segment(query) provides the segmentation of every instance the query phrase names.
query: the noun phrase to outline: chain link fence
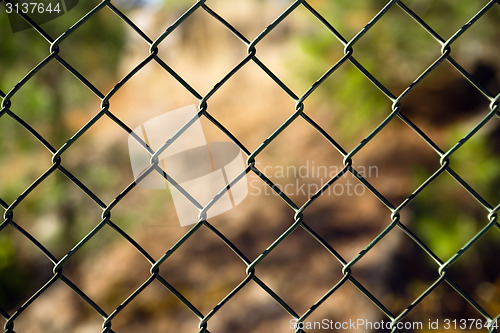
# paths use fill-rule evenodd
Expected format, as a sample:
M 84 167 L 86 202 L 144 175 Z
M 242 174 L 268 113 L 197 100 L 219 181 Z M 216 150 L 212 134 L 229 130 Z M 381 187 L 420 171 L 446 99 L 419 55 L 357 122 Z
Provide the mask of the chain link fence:
M 491 0 L 446 41 L 403 1 L 389 1 L 350 41 L 338 32 L 334 22 L 330 22 L 307 1 L 295 1 L 253 40 L 248 39 L 220 15 L 210 7 L 210 1 L 197 1 L 159 36 L 153 38 L 144 32 L 111 1 L 106 0 L 101 2 L 61 35 L 51 36 L 25 13 L 18 14 L 41 36 L 46 40 L 47 56 L 14 86 L 0 92 L 1 99 L 0 122 L 9 117 L 20 125 L 52 154 L 52 166 L 11 202 L 3 199 L 0 192 L 0 204 L 4 210 L 0 233 L 8 226 L 12 227 L 47 257 L 53 263 L 53 275 L 47 283 L 33 294 L 15 311 L 5 310 L 0 303 L 0 314 L 5 320 L 5 332 L 14 332 L 16 320 L 43 294 L 57 281 L 63 282 L 102 317 L 102 332 L 113 332 L 112 322 L 129 304 L 155 281 L 159 282 L 184 304 L 199 320 L 199 332 L 209 332 L 211 318 L 220 311 L 224 311 L 226 303 L 239 293 L 252 281 L 275 300 L 298 323 L 305 322 L 326 300 L 334 298 L 335 293 L 345 284 L 353 285 L 375 304 L 384 318 L 391 323 L 391 332 L 403 332 L 398 328 L 411 312 L 439 286 L 445 284 L 451 287 L 477 311 L 478 316 L 491 325 L 480 328 L 485 332 L 498 332 L 496 324 L 500 319 L 500 313 L 489 313 L 448 274 L 450 267 L 492 229 L 500 229 L 498 218 L 499 204 L 486 201 L 453 167 L 451 161 L 455 153 L 492 119 L 499 117 L 500 95 L 495 95 L 482 86 L 452 55 L 451 51 L 455 42 L 490 11 L 499 9 L 500 1 Z M 246 168 L 239 176 L 231 180 L 230 187 L 251 172 L 264 181 L 294 212 L 294 221 L 273 243 L 254 260 L 250 260 L 235 244 L 204 217 L 207 210 L 228 190 L 224 187 L 205 208 L 194 202 L 200 210 L 200 220 L 162 256 L 156 259 L 128 234 L 113 222 L 113 209 L 124 198 L 151 172 L 158 172 L 167 177 L 159 166 L 158 157 L 180 135 L 189 128 L 198 117 L 209 120 L 246 154 Z M 77 177 L 61 164 L 66 154 L 78 140 L 96 124 L 106 118 L 117 124 L 128 134 L 133 134 L 132 129 L 112 111 L 110 100 L 124 85 L 151 62 L 157 63 L 199 101 L 198 114 L 158 150 L 154 152 L 140 137 L 134 137 L 151 155 L 151 165 L 140 178 L 122 190 L 110 203 L 106 203 L 85 184 L 86 180 Z M 427 134 L 400 111 L 406 96 L 443 62 L 448 62 L 456 71 L 473 85 L 489 104 L 489 112 L 459 141 L 446 151 L 441 149 Z M 11 99 L 44 68 L 55 61 L 60 64 L 101 100 L 101 109 L 92 119 L 60 147 L 54 146 L 19 115 Z M 330 68 L 301 96 L 295 94 L 258 56 L 259 44 L 291 14 L 300 7 L 309 11 L 344 47 L 344 56 Z M 249 63 L 254 63 L 286 93 L 295 104 L 295 112 L 253 151 L 244 146 L 210 111 L 210 100 L 229 79 Z M 311 94 L 347 63 L 351 63 L 381 91 L 392 105 L 384 120 L 352 150 L 347 150 L 309 116 L 305 103 Z M 415 20 L 435 41 L 436 48 L 441 50 L 439 57 L 399 95 L 395 95 L 356 59 L 356 45 L 392 7 L 398 7 L 406 13 L 409 20 Z M 262 151 L 280 136 L 282 132 L 299 118 L 303 119 L 343 156 L 344 167 L 303 204 L 299 205 L 276 186 L 256 165 Z M 102 211 L 102 220 L 63 257 L 59 257 L 49 251 L 38 239 L 16 222 L 16 208 L 38 187 L 56 173 L 61 173 L 82 190 Z M 64 273 L 65 265 L 84 245 L 101 232 L 104 226 L 110 226 L 150 262 L 150 277 L 111 312 L 105 311 Z M 304 220 L 304 213 L 312 203 L 347 174 L 352 174 L 385 205 L 391 216 L 383 231 L 350 261 L 345 260 L 329 242 Z M 107 93 L 101 91 L 60 55 L 61 43 L 76 32 L 92 17 L 102 10 L 110 10 L 149 45 L 149 54 Z M 441 260 L 404 222 L 399 213 L 442 173 L 448 174 L 480 203 L 484 211 L 481 229 L 452 256 Z M 399 205 L 395 206 L 352 165 L 357 154 L 389 124 L 399 118 L 431 147 L 441 166 Z M 214 18 L 236 37 L 247 50 L 247 56 L 232 69 L 205 95 L 200 94 L 159 55 L 158 47 L 188 18 L 197 11 L 204 11 Z M 329 290 L 303 313 L 299 313 L 266 284 L 257 274 L 260 263 L 281 243 L 298 228 L 305 230 L 341 264 L 343 277 Z M 398 228 L 421 248 L 434 263 L 439 276 L 425 292 L 415 299 L 401 313 L 393 313 L 359 281 L 352 274 L 351 269 L 383 239 Z M 237 255 L 246 267 L 245 279 L 208 312 L 202 312 L 169 282 L 169 278 L 160 274 L 160 267 L 194 235 L 202 229 L 209 230 Z M 306 332 L 298 324 L 294 332 Z

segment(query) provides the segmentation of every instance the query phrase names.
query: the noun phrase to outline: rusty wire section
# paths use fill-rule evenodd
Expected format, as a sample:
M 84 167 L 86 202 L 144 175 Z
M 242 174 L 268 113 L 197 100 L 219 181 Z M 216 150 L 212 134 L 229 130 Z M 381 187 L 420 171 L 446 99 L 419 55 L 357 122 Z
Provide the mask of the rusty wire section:
M 392 332 L 399 332 L 395 325 L 405 319 L 408 314 L 439 285 L 447 284 L 476 309 L 478 314 L 486 321 L 498 322 L 500 314 L 487 313 L 476 301 L 447 276 L 447 269 L 490 229 L 500 227 L 498 220 L 499 205 L 491 204 L 477 193 L 450 165 L 450 157 L 495 116 L 499 116 L 500 95 L 495 96 L 479 84 L 451 55 L 451 48 L 458 39 L 487 12 L 500 3 L 495 0 L 490 1 L 455 33 L 448 40 L 444 39 L 402 1 L 389 1 L 377 15 L 350 40 L 346 40 L 334 27 L 335 22 L 329 22 L 306 1 L 295 1 L 253 40 L 249 40 L 208 6 L 205 0 L 197 1 L 176 21 L 155 39 L 150 38 L 110 1 L 106 0 L 100 3 L 60 36 L 52 37 L 26 16 L 21 14 L 47 42 L 48 56 L 29 72 L 10 91 L 0 92 L 1 102 L 0 118 L 9 117 L 18 123 L 52 153 L 52 166 L 12 202 L 6 202 L 0 196 L 0 204 L 4 211 L 0 232 L 9 224 L 31 242 L 53 262 L 53 277 L 14 312 L 10 313 L 0 307 L 0 315 L 5 318 L 5 332 L 14 332 L 15 321 L 32 303 L 53 284 L 59 280 L 71 288 L 103 318 L 102 332 L 112 332 L 112 320 L 136 297 L 156 279 L 162 284 L 199 318 L 199 332 L 208 332 L 210 319 L 218 311 L 223 310 L 225 304 L 252 280 L 256 283 L 288 312 L 291 319 L 303 322 L 327 299 L 346 283 L 351 283 L 369 298 L 392 324 Z M 87 131 L 102 118 L 107 117 L 130 134 L 132 130 L 113 113 L 109 100 L 122 86 L 150 62 L 155 62 L 187 89 L 199 102 L 198 116 L 207 118 L 228 136 L 247 155 L 247 168 L 232 183 L 236 182 L 248 173 L 255 173 L 284 200 L 294 212 L 294 223 L 252 262 L 233 243 L 202 217 L 206 211 L 221 195 L 216 196 L 210 204 L 200 210 L 200 220 L 160 258 L 156 260 L 112 221 L 112 209 L 135 187 L 137 182 L 130 183 L 111 203 L 105 203 L 79 179 L 61 165 L 65 152 Z M 418 84 L 442 62 L 448 62 L 480 92 L 489 103 L 489 113 L 468 133 L 449 150 L 443 151 L 423 131 L 400 112 L 402 101 Z M 75 76 L 101 100 L 101 110 L 61 147 L 54 147 L 32 127 L 16 114 L 16 105 L 11 102 L 12 97 L 43 68 L 52 62 L 58 62 Z M 249 62 L 253 62 L 295 101 L 295 112 L 254 151 L 249 150 L 209 113 L 209 100 L 228 79 Z M 301 97 L 295 94 L 257 56 L 259 43 L 289 15 L 301 5 L 316 17 L 344 47 L 344 56 L 327 71 Z M 331 75 L 349 61 L 383 92 L 392 105 L 385 119 L 351 151 L 347 151 L 307 115 L 304 101 Z M 257 168 L 255 163 L 261 152 L 298 118 L 302 118 L 326 139 L 343 155 L 344 168 L 300 207 L 282 192 Z M 432 36 L 441 52 L 432 64 L 397 97 L 355 59 L 356 45 L 363 37 L 391 7 L 398 6 Z M 353 174 L 384 204 L 391 213 L 392 220 L 376 238 L 349 262 L 343 259 L 336 250 L 303 220 L 303 214 L 312 202 L 347 173 Z M 64 265 L 82 246 L 97 234 L 106 225 L 110 226 L 140 252 L 150 262 L 150 277 L 120 305 L 114 311 L 107 313 L 63 274 Z M 16 207 L 37 187 L 54 173 L 62 173 L 89 196 L 102 210 L 101 222 L 62 258 L 57 258 L 36 239 L 16 222 Z M 59 55 L 60 44 L 95 14 L 107 7 L 129 26 L 149 45 L 149 55 L 107 93 L 103 93 Z M 435 254 L 410 230 L 400 221 L 400 211 L 405 207 L 442 173 L 448 173 L 483 206 L 485 215 L 482 229 L 456 253 L 444 261 Z M 395 118 L 399 118 L 431 146 L 442 166 L 396 208 L 353 167 L 353 159 L 377 134 Z M 240 40 L 247 50 L 247 56 L 229 72 L 205 95 L 201 95 L 170 67 L 158 54 L 158 46 L 185 20 L 196 11 L 206 11 Z M 343 267 L 343 278 L 304 313 L 298 313 L 256 276 L 256 266 L 297 228 L 302 228 L 329 251 Z M 207 228 L 223 241 L 246 264 L 246 278 L 208 313 L 201 312 L 159 273 L 160 266 L 194 234 L 202 228 Z M 391 231 L 398 228 L 406 233 L 434 261 L 439 277 L 431 286 L 400 313 L 392 313 L 351 274 L 351 268 Z M 161 170 L 158 166 L 158 156 L 172 143 L 170 139 L 157 151 L 151 151 L 151 166 L 143 175 Z M 177 134 L 186 130 L 193 122 L 188 122 Z M 484 331 L 499 332 L 492 325 Z M 139 142 L 147 149 L 146 142 Z

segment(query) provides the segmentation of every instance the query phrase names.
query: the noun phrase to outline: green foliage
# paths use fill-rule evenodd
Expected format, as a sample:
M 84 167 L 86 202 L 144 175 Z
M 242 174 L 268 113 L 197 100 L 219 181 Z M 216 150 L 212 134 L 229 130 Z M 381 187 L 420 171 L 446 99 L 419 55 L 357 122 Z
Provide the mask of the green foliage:
M 54 59 L 17 92 L 12 99 L 13 105 L 12 110 L 37 130 L 41 129 L 49 141 L 58 143 L 66 137 L 62 117 L 64 112 L 72 108 L 82 108 L 89 104 L 87 88 L 81 84 Z M 115 16 L 107 9 L 103 9 L 60 44 L 60 56 L 82 73 L 96 73 L 93 79 L 99 82 L 106 82 L 109 87 L 116 77 L 119 61 L 124 49 L 126 34 L 121 24 L 108 24 L 108 20 Z M 3 8 L 0 8 L 0 30 L 4 32 L 0 38 L 0 89 L 6 94 L 40 62 L 49 55 L 50 45 L 34 28 L 13 33 L 10 28 L 8 17 Z M 85 15 L 92 7 L 87 2 L 82 2 L 69 12 L 43 25 L 42 28 L 54 39 Z M 0 142 L 16 142 L 17 149 L 28 152 L 36 142 L 19 126 L 6 126 L 6 120 L 1 120 Z
M 400 93 L 439 57 L 441 45 L 410 17 L 395 4 L 354 46 L 354 57 L 396 96 Z M 445 261 L 463 247 L 488 221 L 484 208 L 454 179 L 445 172 L 441 175 L 413 200 L 407 209 L 412 217 L 404 221 L 429 248 Z M 379 90 L 367 87 L 372 85 L 353 65 L 345 64 L 312 95 L 310 100 L 328 105 L 335 115 L 332 119 L 333 137 L 349 139 L 365 137 L 390 111 L 390 102 Z M 479 133 L 451 156 L 451 166 L 482 196 L 494 206 L 498 204 L 499 169 L 500 157 L 492 151 L 491 136 Z M 445 40 L 451 37 L 485 5 L 488 1 L 446 1 L 408 0 L 403 2 L 414 11 Z M 452 56 L 467 66 L 479 61 L 490 61 L 495 59 L 481 59 L 488 54 L 498 54 L 498 33 L 500 26 L 500 11 L 496 5 L 452 45 Z M 311 4 L 348 40 L 352 39 L 377 13 L 388 1 L 331 1 L 311 0 Z M 318 79 L 318 73 L 322 73 L 343 55 L 343 50 L 332 34 L 325 29 L 319 29 L 314 37 L 301 42 L 302 55 L 297 58 L 307 60 L 300 62 L 312 66 L 302 66 L 297 71 L 298 75 L 309 81 Z M 465 124 L 447 123 L 446 127 L 437 129 L 447 142 L 456 143 L 473 127 L 470 122 Z M 412 180 L 416 189 L 434 170 L 416 169 L 407 176 Z M 470 258 L 461 261 L 460 267 L 465 271 L 470 262 Z M 486 244 L 494 244 L 495 240 L 488 233 L 484 239 Z M 411 105 L 418 110 L 419 105 Z
M 354 55 L 359 62 L 396 96 L 400 93 L 414 80 L 435 60 L 439 57 L 441 45 L 398 6 L 394 5 L 354 46 Z M 360 84 L 363 79 L 356 68 L 344 69 L 345 65 L 332 75 L 336 78 L 327 80 L 321 87 L 319 101 L 323 100 L 325 104 L 337 105 L 344 114 L 346 107 L 357 112 L 349 112 L 355 117 L 340 126 L 340 136 L 352 136 L 379 120 L 379 114 L 373 110 L 387 110 L 386 98 L 376 89 L 365 89 Z M 487 2 L 463 1 L 437 1 L 419 0 L 404 2 L 445 39 L 449 38 L 478 12 Z M 314 0 L 309 2 L 348 40 L 352 39 L 383 7 L 388 1 L 334 1 Z M 314 34 L 314 38 L 305 39 L 300 45 L 303 53 L 293 58 L 305 61 L 300 62 L 309 65 L 299 67 L 296 71 L 299 76 L 309 81 L 318 79 L 318 73 L 323 73 L 343 55 L 342 45 L 338 42 L 333 34 L 326 29 L 318 29 Z M 493 8 L 484 16 L 452 46 L 454 56 L 460 58 L 461 50 L 470 49 L 470 42 L 486 51 L 497 48 L 498 29 L 500 25 L 500 11 Z M 479 59 L 466 59 L 469 63 Z M 316 17 L 310 16 L 310 20 L 315 22 Z M 448 19 L 442 20 L 444 14 Z
M 64 115 L 73 109 L 81 109 L 90 105 L 89 90 L 74 77 L 54 59 L 25 84 L 12 98 L 12 111 L 18 115 L 58 149 L 69 136 Z M 123 24 L 109 24 L 109 20 L 117 17 L 105 7 L 60 44 L 60 56 L 86 76 L 93 72 L 92 80 L 109 89 L 118 80 L 117 73 L 127 36 Z M 9 204 L 50 165 L 50 156 L 35 138 L 8 116 L 4 115 L 0 119 L 0 196 Z M 74 243 L 74 234 L 80 232 L 79 228 L 85 223 L 87 232 L 90 227 L 84 215 L 73 217 L 74 201 L 71 197 L 76 188 L 67 181 L 53 175 L 23 201 L 16 216 L 25 227 L 45 223 L 45 218 L 58 225 L 58 230 L 51 235 L 51 242 L 58 250 L 67 251 Z M 0 89 L 5 93 L 10 92 L 21 79 L 50 54 L 50 45 L 34 28 L 13 33 L 2 2 L 0 3 Z M 18 252 L 18 239 L 4 229 L 0 234 L 0 306 L 9 309 L 16 303 L 23 301 L 31 286 L 38 283 L 37 278 L 28 277 L 34 258 L 21 256 Z M 54 39 L 69 28 L 95 6 L 96 2 L 81 1 L 76 7 L 64 15 L 42 25 L 43 29 Z M 111 179 L 110 175 L 102 174 L 103 179 Z M 47 215 L 47 210 L 52 210 L 55 216 Z
M 452 166 L 456 167 L 458 172 L 480 192 L 480 194 L 486 198 L 491 198 L 491 205 L 500 199 L 498 196 L 498 189 L 497 185 L 500 184 L 500 176 L 499 172 L 500 156 L 491 151 L 491 138 L 483 129 L 467 142 L 451 156 Z M 463 131 L 452 131 L 449 135 L 453 142 L 457 142 L 463 137 Z
M 456 252 L 482 228 L 488 223 L 487 217 L 484 211 L 473 196 L 466 194 L 459 183 L 446 173 L 439 176 L 437 180 L 426 189 L 416 198 L 412 207 L 414 212 L 415 228 L 416 232 L 429 247 L 445 261 Z M 498 169 L 500 162 L 500 157 L 492 153 L 489 148 L 487 135 L 481 131 L 450 156 L 450 166 L 476 191 L 493 205 L 499 200 L 498 193 L 498 184 L 500 184 L 500 176 Z M 454 130 L 448 134 L 452 142 L 457 142 L 463 137 L 463 131 Z M 413 177 L 421 182 L 422 176 L 417 173 Z

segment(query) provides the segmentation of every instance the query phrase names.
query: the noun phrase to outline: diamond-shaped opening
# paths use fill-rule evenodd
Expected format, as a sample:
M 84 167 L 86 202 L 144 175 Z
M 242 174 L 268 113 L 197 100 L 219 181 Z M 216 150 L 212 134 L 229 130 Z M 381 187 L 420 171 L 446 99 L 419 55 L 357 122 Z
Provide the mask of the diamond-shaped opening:
M 10 90 L 28 73 L 49 54 L 49 45 L 43 37 L 39 33 L 34 30 L 28 30 L 16 33 L 12 32 L 7 16 L 3 14 L 0 18 L 0 31 L 3 31 L 0 41 L 0 53 L 2 57 L 0 64 L 0 89 L 6 93 Z M 3 12 L 4 4 L 1 4 L 0 7 Z
M 481 196 L 493 206 L 497 206 L 500 201 L 500 196 L 498 190 L 500 183 L 500 174 L 499 170 L 500 160 L 499 154 L 500 150 L 500 119 L 494 116 L 491 120 L 468 141 L 454 153 L 450 157 L 451 167 Z M 458 142 L 463 135 L 454 135 L 454 141 Z M 449 135 L 453 136 L 454 132 Z
M 245 45 L 223 25 L 202 9 L 198 9 L 181 23 L 176 29 L 159 44 L 159 56 L 190 85 L 202 95 L 210 91 L 214 86 L 218 82 L 244 58 L 247 54 Z
M 432 251 L 443 261 L 447 260 L 458 251 L 488 223 L 487 212 L 476 200 L 473 196 L 469 193 L 452 177 L 445 172 L 439 176 L 428 186 L 405 208 L 409 215 L 407 219 L 409 227 L 423 242 Z
M 134 181 L 130 168 L 124 166 L 130 166 L 130 159 L 127 145 L 128 133 L 120 128 L 119 126 L 106 116 L 103 116 L 61 155 L 62 165 L 67 169 L 104 202 L 108 204 L 127 186 Z
M 304 211 L 304 218 L 313 229 L 347 261 L 351 260 L 381 232 L 390 224 L 390 210 L 373 194 L 351 174 L 346 174 L 336 182 Z M 366 170 L 365 177 L 372 171 Z
M 7 115 L 0 118 L 0 193 L 3 200 L 9 205 L 31 185 L 34 181 L 48 170 L 52 164 L 51 161 L 51 153 L 47 150 L 27 131 L 17 122 Z
M 15 311 L 44 285 L 53 276 L 52 271 L 53 264 L 38 247 L 11 225 L 7 225 L 0 233 L 0 306 L 11 314 Z M 17 222 L 15 218 L 13 222 Z
M 154 61 L 149 63 L 127 81 L 110 99 L 110 111 L 133 130 L 145 122 L 155 117 L 180 108 L 191 105 L 198 105 L 199 101 L 184 87 L 162 67 Z M 116 127 L 116 131 L 123 131 L 120 127 Z M 148 81 L 147 85 L 143 84 Z
M 207 5 L 219 15 L 227 21 L 250 41 L 254 39 L 290 5 L 294 2 L 291 0 L 266 0 L 257 2 L 250 0 L 245 0 L 239 1 L 237 5 L 231 2 L 227 2 L 218 0 L 220 1 L 210 1 Z
M 249 192 L 246 200 L 226 214 L 210 219 L 209 222 L 217 227 L 249 260 L 253 260 L 259 255 L 277 239 L 293 222 L 294 211 L 288 205 L 285 201 L 275 193 L 257 176 L 252 171 L 248 175 Z
M 375 297 L 394 314 L 400 313 L 405 309 L 439 278 L 438 265 L 410 238 L 402 231 L 396 227 L 381 240 L 363 257 L 352 267 L 353 276 Z
M 88 296 L 108 314 L 116 308 L 150 277 L 150 271 L 151 265 L 143 255 L 130 243 L 115 231 L 106 225 L 76 252 L 63 266 L 64 274 Z
M 258 66 L 254 62 L 249 62 L 232 77 L 209 99 L 207 111 L 226 127 L 245 147 L 251 151 L 255 149 L 295 111 L 295 101 L 280 87 Z
M 125 74 L 130 71 L 149 55 L 149 45 L 140 38 L 134 39 L 134 43 L 129 43 L 132 39 L 126 38 L 132 34 L 138 36 L 127 24 L 107 8 L 103 8 L 92 16 L 81 26 L 61 42 L 59 55 L 105 95 Z
M 246 286 L 237 293 L 212 317 L 208 323 L 208 330 L 211 332 L 235 332 L 242 333 L 265 332 L 291 332 L 290 327 L 290 315 L 264 290 L 259 285 L 251 280 Z
M 398 119 L 394 119 L 389 123 L 353 157 L 353 167 L 365 178 L 388 200 L 396 207 L 400 204 L 414 191 L 430 177 L 440 167 L 438 154 L 410 128 Z
M 490 101 L 481 94 L 478 89 L 474 86 L 458 71 L 448 63 L 444 62 L 437 67 L 412 90 L 402 101 L 401 112 L 406 116 L 443 150 L 451 148 L 458 140 L 450 140 L 450 135 L 454 132 L 449 128 L 459 130 L 462 137 L 484 118 L 490 110 L 489 105 Z
M 444 281 L 417 305 L 403 320 L 410 322 L 421 322 L 425 332 L 437 331 L 466 332 L 476 333 L 487 332 L 486 328 L 487 324 L 486 319 L 456 291 Z M 476 324 L 485 327 L 480 329 L 476 328 Z
M 429 0 L 408 0 L 404 3 L 413 11 L 444 39 L 448 39 L 450 37 L 475 15 L 488 1 L 484 0 L 468 2 L 456 2 L 448 0 L 437 2 Z M 447 16 L 447 20 L 443 20 L 443 16 Z
M 500 65 L 498 61 L 498 54 L 499 50 L 498 43 L 500 24 L 500 6 L 494 4 L 486 14 L 485 14 L 477 21 L 461 36 L 451 45 L 452 52 L 451 54 L 459 64 L 465 68 L 472 76 L 476 80 L 493 95 L 500 93 Z
M 351 150 L 391 113 L 391 103 L 389 99 L 353 65 L 350 62 L 346 62 L 315 90 L 313 94 L 307 99 L 306 103 L 311 103 L 312 107 L 306 107 L 305 112 L 329 133 L 347 151 Z
M 132 190 L 111 210 L 113 221 L 123 230 L 128 233 L 133 233 L 148 252 L 154 257 L 158 257 L 165 253 L 170 247 L 188 231 L 191 226 L 181 227 L 177 216 L 170 192 L 167 190 L 155 190 L 147 189 L 137 186 Z M 141 239 L 148 240 L 141 243 Z
M 194 315 L 188 307 L 184 304 L 165 287 L 158 280 L 154 280 L 151 284 L 129 303 L 112 321 L 112 329 L 116 332 L 144 331 L 147 332 L 169 332 L 173 330 L 176 332 L 193 332 L 198 330 L 199 319 Z
M 448 277 L 470 296 L 488 313 L 493 317 L 500 315 L 500 266 L 493 264 L 496 262 L 500 248 L 500 229 L 493 227 L 481 238 L 454 263 L 448 269 Z
M 324 138 L 318 131 L 303 119 L 299 117 L 274 139 L 256 158 L 256 166 L 283 192 L 300 207 L 343 168 L 342 156 L 331 143 Z M 301 152 L 300 157 L 296 152 Z
M 86 86 L 81 83 L 69 72 L 54 60 L 44 67 L 15 94 L 12 99 L 12 110 L 46 139 L 56 150 L 61 146 L 99 110 L 99 100 Z
M 342 266 L 337 259 L 324 248 L 320 243 L 307 233 L 303 228 L 299 227 L 282 242 L 256 266 L 256 275 L 293 309 L 298 313 L 303 313 L 315 303 L 342 278 Z
M 26 197 L 14 210 L 14 217 L 18 224 L 31 234 L 59 259 L 76 244 L 85 235 L 101 220 L 100 216 L 102 211 L 100 207 L 59 171 L 55 171 Z
M 258 58 L 298 96 L 303 94 L 331 67 L 344 56 L 343 45 L 327 27 L 323 24 L 303 6 L 299 6 L 290 14 L 262 40 L 256 46 Z
M 239 284 L 245 277 L 245 265 L 215 234 L 203 227 L 196 232 L 173 254 L 161 265 L 161 276 L 178 290 L 196 307 L 203 313 L 207 313 Z
M 102 330 L 102 317 L 82 298 L 63 282 L 58 280 L 40 295 L 14 322 L 14 329 L 18 332 L 31 332 L 35 333 L 52 332 L 75 332 L 85 330 L 91 330 L 97 332 Z
M 383 314 L 358 288 L 348 281 L 347 281 L 339 288 L 316 309 L 303 323 L 304 330 L 309 333 L 318 333 L 327 331 L 332 332 L 377 332 L 369 327 L 383 320 L 386 324 L 388 320 Z M 292 326 L 295 323 L 291 322 Z M 295 332 L 291 329 L 290 332 Z
M 441 55 L 440 50 L 441 46 L 432 36 L 401 9 L 394 5 L 354 46 L 354 55 L 360 63 L 394 94 L 398 95 Z

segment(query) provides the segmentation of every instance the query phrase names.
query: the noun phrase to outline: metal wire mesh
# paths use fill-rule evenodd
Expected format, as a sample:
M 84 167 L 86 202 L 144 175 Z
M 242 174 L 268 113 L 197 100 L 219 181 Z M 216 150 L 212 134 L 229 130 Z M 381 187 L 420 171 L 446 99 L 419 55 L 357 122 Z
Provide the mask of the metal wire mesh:
M 392 332 L 398 332 L 397 324 L 405 319 L 413 309 L 442 284 L 449 285 L 472 306 L 485 321 L 498 322 L 500 314 L 488 313 L 447 274 L 450 267 L 492 228 L 500 228 L 498 220 L 499 205 L 492 204 L 478 194 L 450 165 L 450 158 L 470 139 L 494 117 L 499 117 L 500 94 L 495 96 L 478 83 L 450 54 L 454 43 L 489 11 L 500 4 L 497 0 L 490 1 L 446 41 L 403 1 L 391 0 L 350 40 L 345 39 L 335 27 L 335 23 L 327 20 L 306 1 L 296 0 L 253 40 L 249 40 L 209 6 L 208 1 L 199 0 L 154 40 L 149 37 L 109 0 L 105 0 L 97 5 L 64 33 L 54 38 L 26 15 L 20 14 L 47 42 L 48 55 L 7 92 L 0 91 L 1 102 L 0 119 L 9 117 L 19 124 L 52 154 L 52 166 L 45 172 L 12 202 L 7 202 L 0 198 L 0 204 L 4 210 L 0 233 L 10 224 L 53 262 L 53 277 L 12 314 L 0 307 L 0 314 L 6 319 L 5 332 L 14 332 L 15 320 L 56 281 L 62 281 L 75 292 L 103 318 L 102 332 L 112 332 L 112 320 L 156 279 L 199 318 L 199 332 L 208 332 L 211 318 L 219 311 L 223 311 L 226 303 L 243 289 L 251 280 L 256 283 L 288 312 L 291 319 L 303 322 L 344 284 L 352 284 L 371 300 L 391 324 Z M 225 188 L 205 207 L 200 207 L 200 220 L 161 257 L 157 260 L 112 221 L 113 208 L 138 185 L 134 181 L 108 204 L 103 201 L 85 185 L 85 180 L 77 178 L 61 164 L 66 152 L 93 126 L 103 118 L 108 118 L 129 134 L 133 131 L 111 111 L 110 98 L 150 62 L 157 63 L 199 101 L 198 117 L 208 119 L 247 155 L 247 168 L 230 183 L 234 184 L 248 173 L 254 173 L 278 194 L 294 213 L 294 222 L 265 251 L 252 261 L 215 227 L 203 218 L 206 210 L 224 194 Z M 428 137 L 426 133 L 400 112 L 401 104 L 410 92 L 442 62 L 448 62 L 481 93 L 488 102 L 490 111 L 475 127 L 450 149 L 445 152 Z M 304 7 L 344 45 L 344 56 L 327 71 L 301 96 L 297 95 L 260 60 L 257 54 L 258 46 L 282 21 L 299 7 Z M 295 112 L 254 151 L 250 151 L 221 123 L 210 112 L 208 104 L 211 97 L 236 73 L 252 61 L 275 82 L 295 103 Z M 141 253 L 150 262 L 150 277 L 111 313 L 106 312 L 70 280 L 63 272 L 64 264 L 106 225 L 111 227 Z M 313 92 L 346 63 L 351 63 L 379 89 L 393 105 L 383 121 L 352 150 L 347 151 L 308 115 L 304 103 Z M 53 146 L 16 112 L 16 104 L 10 101 L 43 68 L 53 62 L 58 62 L 101 100 L 101 110 L 84 126 L 59 148 Z M 102 221 L 63 257 L 58 258 L 48 250 L 32 235 L 16 223 L 16 207 L 55 172 L 64 174 L 102 209 Z M 398 6 L 415 21 L 436 41 L 436 47 L 441 48 L 440 56 L 397 97 L 355 58 L 356 45 L 392 7 Z M 303 219 L 304 213 L 313 202 L 345 175 L 351 173 L 390 210 L 392 221 L 353 260 L 347 261 Z M 303 204 L 299 206 L 276 186 L 255 164 L 261 152 L 298 118 L 302 118 L 343 156 L 344 168 Z M 149 56 L 134 68 L 107 93 L 103 93 L 88 80 L 60 55 L 60 45 L 94 15 L 107 7 L 135 31 L 149 46 Z M 353 159 L 379 132 L 398 117 L 431 147 L 442 166 L 398 206 L 393 206 L 353 165 Z M 483 206 L 485 215 L 482 228 L 455 254 L 443 261 L 401 221 L 400 212 L 442 173 L 447 173 Z M 197 11 L 205 11 L 236 36 L 247 49 L 247 56 L 232 69 L 205 96 L 199 93 L 158 55 L 158 46 L 189 17 Z M 255 273 L 260 263 L 297 228 L 302 228 L 333 255 L 342 266 L 343 278 L 304 313 L 298 313 L 261 280 Z M 223 241 L 246 264 L 246 278 L 208 313 L 203 313 L 198 309 L 159 273 L 160 268 L 185 242 L 202 228 L 208 229 Z M 351 269 L 378 243 L 395 229 L 403 230 L 434 262 L 439 276 L 434 283 L 400 313 L 393 313 L 351 274 Z M 158 156 L 182 133 L 193 123 L 195 117 L 157 151 L 150 150 L 152 163 L 144 175 L 161 170 L 158 166 Z M 493 325 L 484 331 L 499 332 Z M 145 148 L 149 148 L 146 143 L 136 137 Z M 297 327 L 296 333 L 304 331 Z

